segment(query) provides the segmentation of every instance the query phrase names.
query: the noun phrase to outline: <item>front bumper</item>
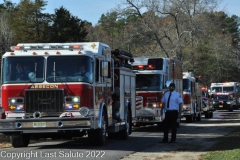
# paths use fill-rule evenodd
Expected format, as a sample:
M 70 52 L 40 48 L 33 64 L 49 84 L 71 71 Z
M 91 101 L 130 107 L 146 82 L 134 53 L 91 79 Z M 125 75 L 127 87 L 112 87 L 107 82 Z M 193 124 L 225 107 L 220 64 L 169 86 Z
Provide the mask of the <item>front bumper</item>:
M 189 116 L 195 114 L 190 110 L 183 110 L 181 114 L 181 116 Z
M 155 123 L 162 122 L 161 108 L 151 108 L 143 107 L 145 108 L 136 111 L 136 122 L 147 123 Z
M 214 105 L 214 109 L 221 110 L 225 110 L 232 109 L 234 107 L 230 105 Z
M 64 117 L 60 118 L 41 118 L 15 119 L 0 119 L 0 133 L 9 132 L 17 132 L 30 133 L 34 133 L 39 132 L 37 133 L 46 132 L 57 132 L 61 130 L 76 130 L 91 129 L 93 126 L 93 122 L 92 118 L 75 118 Z

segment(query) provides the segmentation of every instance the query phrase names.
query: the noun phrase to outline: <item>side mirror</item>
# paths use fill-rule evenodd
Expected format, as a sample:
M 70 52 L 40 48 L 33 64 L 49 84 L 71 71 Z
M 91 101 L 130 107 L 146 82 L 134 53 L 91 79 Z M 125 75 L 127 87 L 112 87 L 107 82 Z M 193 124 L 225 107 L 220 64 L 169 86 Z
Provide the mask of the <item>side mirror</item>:
M 108 77 L 109 76 L 108 69 L 109 65 L 108 67 L 108 62 L 104 61 L 102 61 L 101 66 L 101 76 L 104 77 Z

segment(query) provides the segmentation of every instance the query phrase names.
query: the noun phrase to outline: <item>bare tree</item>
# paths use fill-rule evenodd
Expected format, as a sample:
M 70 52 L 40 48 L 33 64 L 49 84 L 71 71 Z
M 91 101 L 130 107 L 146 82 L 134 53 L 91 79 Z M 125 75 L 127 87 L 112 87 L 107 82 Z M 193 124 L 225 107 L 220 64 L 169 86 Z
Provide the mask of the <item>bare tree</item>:
M 10 28 L 9 27 L 8 21 L 10 17 L 7 11 L 3 10 L 1 10 L 0 13 L 1 13 L 0 16 L 0 51 L 1 55 L 5 52 L 9 50 L 10 49 L 8 49 L 11 44 L 12 44 L 13 40 L 14 34 Z
M 210 21 L 203 16 L 205 12 L 213 12 L 216 8 L 218 6 L 219 0 L 154 0 L 127 0 L 123 2 L 121 7 L 118 6 L 118 11 L 121 12 L 131 12 L 131 15 L 135 15 L 138 17 L 136 21 L 132 22 L 132 27 L 129 31 L 128 35 L 131 35 L 131 37 L 138 37 L 138 41 L 140 45 L 145 47 L 145 51 L 149 52 L 150 50 L 161 55 L 165 55 L 166 57 L 170 57 L 174 56 L 180 59 L 184 58 L 183 52 L 182 50 L 187 47 L 191 48 L 195 46 L 198 42 L 198 37 L 209 36 L 209 33 L 212 21 Z

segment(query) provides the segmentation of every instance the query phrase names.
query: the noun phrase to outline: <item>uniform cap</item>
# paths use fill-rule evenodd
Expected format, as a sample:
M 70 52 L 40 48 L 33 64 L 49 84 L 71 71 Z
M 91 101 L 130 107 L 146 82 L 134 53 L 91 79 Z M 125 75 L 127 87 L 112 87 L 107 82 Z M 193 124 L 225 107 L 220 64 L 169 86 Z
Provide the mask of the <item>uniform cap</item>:
M 170 83 L 169 87 L 175 87 L 175 84 L 174 83 Z

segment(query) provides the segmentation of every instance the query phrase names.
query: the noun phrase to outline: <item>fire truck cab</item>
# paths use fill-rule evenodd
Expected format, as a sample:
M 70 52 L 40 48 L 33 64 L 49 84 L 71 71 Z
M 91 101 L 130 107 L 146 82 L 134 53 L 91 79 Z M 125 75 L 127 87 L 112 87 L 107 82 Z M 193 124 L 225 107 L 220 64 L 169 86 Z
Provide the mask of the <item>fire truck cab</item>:
M 137 120 L 134 126 L 140 126 L 157 124 L 160 128 L 161 126 L 162 118 L 164 111 L 162 107 L 161 99 L 163 95 L 167 90 L 165 85 L 167 81 L 171 81 L 175 83 L 177 92 L 182 93 L 182 64 L 179 60 L 172 58 L 164 58 L 150 57 L 152 58 L 134 57 L 134 63 L 132 63 L 133 70 L 136 71 L 136 114 Z M 179 127 L 181 119 L 180 117 L 177 122 Z
M 22 43 L 10 48 L 15 52 L 6 52 L 2 57 L 2 61 L 1 72 L 2 74 L 0 118 L 0 132 L 9 135 L 13 147 L 27 147 L 31 136 L 42 138 L 43 137 L 61 138 L 72 137 L 82 137 L 87 135 L 91 145 L 102 145 L 106 142 L 106 137 L 113 138 L 127 139 L 131 132 L 131 126 L 135 119 L 136 114 L 135 103 L 135 79 L 136 75 L 131 68 L 129 62 L 132 58 L 131 54 L 118 49 L 112 51 L 107 44 L 99 42 L 88 42 L 84 43 Z
M 182 111 L 183 117 L 185 117 L 187 122 L 193 122 L 194 120 L 201 121 L 202 103 L 202 91 L 201 89 L 202 85 L 198 78 L 195 78 L 193 74 L 194 73 L 190 71 L 188 72 L 183 72 L 183 113 Z

